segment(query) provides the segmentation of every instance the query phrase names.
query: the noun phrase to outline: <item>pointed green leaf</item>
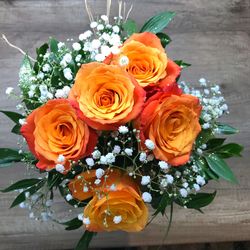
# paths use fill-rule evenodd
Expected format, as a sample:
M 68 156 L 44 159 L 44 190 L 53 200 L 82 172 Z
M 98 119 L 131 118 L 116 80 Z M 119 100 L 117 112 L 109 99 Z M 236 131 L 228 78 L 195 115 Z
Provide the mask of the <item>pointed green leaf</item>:
M 15 134 L 20 135 L 21 124 L 20 126 L 20 124 L 16 124 L 12 129 L 11 132 Z
M 127 36 L 131 36 L 134 32 L 135 34 L 137 30 L 137 26 L 135 21 L 130 19 L 128 19 L 124 24 L 123 22 L 123 27 L 122 25 L 124 31 L 126 32 Z
M 188 63 L 187 63 L 182 60 L 175 60 L 174 62 L 178 65 L 183 69 L 184 68 L 186 68 L 192 65 Z
M 49 39 L 49 44 L 51 52 L 56 53 L 58 52 L 58 41 L 56 39 L 52 38 Z
M 209 167 L 205 159 L 203 157 L 195 160 L 195 164 L 202 169 L 205 174 L 207 179 L 219 180 L 217 179 L 219 179 L 218 175 L 215 174 Z
M 226 124 L 221 123 L 217 124 L 217 130 L 219 134 L 235 134 L 239 132 L 237 129 L 227 124 Z
M 93 232 L 90 232 L 86 230 L 81 238 L 78 243 L 74 250 L 87 250 L 92 239 L 97 233 Z
M 206 143 L 207 147 L 207 149 L 212 149 L 214 148 L 222 145 L 226 139 L 227 138 L 213 138 L 211 139 Z
M 171 41 L 171 39 L 167 34 L 163 33 L 158 33 L 156 34 L 161 41 L 162 47 L 165 48 Z
M 215 154 L 212 154 L 205 156 L 205 158 L 211 170 L 215 172 L 218 176 L 228 181 L 230 181 L 234 183 L 238 183 L 237 180 L 232 171 L 224 160 L 219 157 L 219 156 Z
M 34 178 L 30 179 L 24 179 L 17 182 L 2 190 L 0 191 L 3 192 L 10 192 L 15 190 L 24 189 L 32 186 L 42 181 L 40 180 L 42 179 L 37 179 Z
M 18 154 L 20 153 L 16 150 L 8 148 L 0 148 L 0 164 L 2 164 L 14 162 L 20 162 L 23 158 L 23 154 Z
M 243 146 L 239 144 L 235 143 L 228 143 L 230 144 L 226 144 L 220 147 L 215 149 L 216 154 L 223 158 L 227 158 L 231 157 L 236 156 L 240 157 L 241 155 L 242 149 L 243 151 Z
M 148 19 L 143 26 L 140 31 L 141 32 L 151 32 L 156 34 L 157 33 L 161 32 L 169 23 L 173 18 L 175 15 L 175 13 L 173 12 L 162 12 Z
M 28 189 L 25 190 L 17 196 L 11 205 L 10 208 L 12 208 L 18 205 L 24 201 L 25 201 L 26 198 L 25 193 L 28 192 L 29 192 L 30 195 L 33 195 L 35 193 L 44 185 L 45 181 L 43 180 L 42 180 L 36 184 Z
M 171 204 L 172 200 L 167 193 L 164 193 L 161 198 L 160 202 L 156 210 L 153 215 L 154 216 L 155 216 L 160 213 L 164 214 L 166 207 Z
M 17 124 L 19 124 L 19 119 L 23 119 L 24 117 L 24 116 L 18 113 L 11 111 L 6 111 L 0 110 L 0 112 L 7 116 L 7 117 Z
M 185 204 L 187 208 L 198 209 L 199 211 L 199 209 L 208 205 L 213 201 L 216 195 L 216 191 L 213 193 L 202 193 L 192 194 L 188 196 L 192 199 L 190 201 Z

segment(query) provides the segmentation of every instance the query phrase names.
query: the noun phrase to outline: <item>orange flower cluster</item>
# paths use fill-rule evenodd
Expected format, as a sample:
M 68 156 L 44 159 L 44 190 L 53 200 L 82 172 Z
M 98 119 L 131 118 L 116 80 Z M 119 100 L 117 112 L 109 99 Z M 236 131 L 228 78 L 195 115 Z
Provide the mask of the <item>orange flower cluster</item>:
M 167 162 L 174 166 L 185 164 L 189 159 L 194 141 L 201 129 L 199 122 L 199 117 L 201 110 L 198 98 L 184 94 L 175 82 L 181 71 L 178 65 L 169 59 L 158 37 L 151 33 L 146 32 L 139 34 L 133 34 L 120 48 L 121 54 L 108 56 L 103 63 L 94 62 L 82 65 L 77 74 L 68 99 L 61 99 L 51 100 L 35 110 L 27 117 L 26 124 L 22 126 L 21 133 L 26 138 L 29 148 L 38 160 L 37 167 L 48 171 L 63 166 L 61 173 L 67 173 L 70 169 L 71 161 L 76 161 L 85 157 L 92 153 L 97 142 L 97 131 L 110 130 L 115 130 L 120 126 L 133 121 L 136 128 L 140 130 L 141 144 L 142 148 L 146 139 L 153 141 L 155 145 L 153 152 L 156 158 Z M 107 183 L 102 179 L 103 184 L 97 187 L 94 183 L 95 178 L 94 171 L 85 172 L 75 178 L 69 185 L 73 197 L 81 201 L 88 198 L 92 198 L 84 210 L 84 216 L 89 218 L 91 222 L 86 228 L 91 231 L 102 231 L 123 230 L 128 232 L 141 230 L 145 227 L 148 216 L 147 208 L 141 198 L 138 185 L 128 176 L 116 170 L 108 173 Z M 113 215 L 119 214 L 123 219 L 121 223 L 115 223 L 107 213 L 107 206 Z M 129 62 L 124 65 L 120 62 L 125 56 Z M 86 184 L 89 191 L 83 193 L 83 186 Z M 109 187 L 113 184 L 117 187 L 114 191 Z

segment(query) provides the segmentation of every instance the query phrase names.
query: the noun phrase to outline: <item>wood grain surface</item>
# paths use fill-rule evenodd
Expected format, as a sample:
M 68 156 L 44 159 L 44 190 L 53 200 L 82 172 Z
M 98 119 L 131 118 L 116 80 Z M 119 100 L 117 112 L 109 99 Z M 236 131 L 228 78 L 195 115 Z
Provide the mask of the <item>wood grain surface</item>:
M 167 48 L 168 55 L 174 59 L 181 59 L 193 65 L 182 74 L 182 79 L 195 84 L 201 76 L 213 82 L 220 83 L 230 109 L 230 115 L 223 118 L 224 121 L 240 129 L 240 133 L 228 139 L 237 141 L 246 147 L 242 158 L 230 160 L 230 164 L 239 180 L 239 185 L 232 185 L 223 181 L 219 183 L 212 182 L 207 186 L 208 191 L 218 190 L 218 194 L 213 204 L 206 208 L 203 214 L 185 209 L 175 208 L 173 225 L 165 244 L 179 244 L 186 243 L 232 241 L 250 240 L 250 149 L 250 37 L 250 0 L 245 0 L 142 0 L 127 1 L 134 5 L 131 17 L 141 24 L 148 17 L 162 10 L 176 11 L 177 15 L 167 30 L 173 41 Z M 88 20 L 82 0 L 42 0 L 0 0 L 0 33 L 4 33 L 10 41 L 33 55 L 36 47 L 51 36 L 63 41 L 70 37 L 75 38 L 87 28 Z M 30 220 L 27 216 L 27 211 L 17 208 L 9 210 L 8 208 L 14 196 L 13 194 L 0 194 L 0 249 L 47 249 L 72 249 L 82 234 L 81 230 L 66 232 L 63 227 L 52 223 L 42 223 Z M 159 217 L 143 232 L 135 234 L 129 234 L 120 232 L 99 234 L 94 241 L 92 247 L 145 246 L 161 244 L 166 229 L 167 221 Z M 0 108 L 4 110 L 14 110 L 15 105 L 13 100 L 9 100 L 5 94 L 6 87 L 11 86 L 16 87 L 18 82 L 18 71 L 22 57 L 19 52 L 8 47 L 4 42 L 0 41 Z M 15 147 L 18 138 L 10 134 L 11 122 L 0 114 L 0 147 Z M 0 188 L 8 185 L 11 181 L 16 180 L 25 176 L 25 169 L 21 164 L 10 168 L 0 169 Z M 104 0 L 89 0 L 93 11 L 97 16 L 105 11 L 106 5 Z M 59 215 L 63 218 L 66 204 L 59 198 L 56 203 Z M 112 14 L 117 15 L 117 1 L 113 0 Z

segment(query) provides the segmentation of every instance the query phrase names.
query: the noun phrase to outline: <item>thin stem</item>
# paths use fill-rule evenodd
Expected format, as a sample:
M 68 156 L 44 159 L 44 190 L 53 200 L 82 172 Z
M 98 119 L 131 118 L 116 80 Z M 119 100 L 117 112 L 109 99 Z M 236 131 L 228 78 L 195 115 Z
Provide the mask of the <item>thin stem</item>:
M 26 55 L 30 58 L 29 59 L 35 62 L 37 61 L 33 58 L 27 55 L 28 54 L 20 48 L 9 42 L 9 40 L 7 38 L 4 34 L 2 34 L 2 38 L 10 47 L 14 48 L 20 52 L 24 55 Z

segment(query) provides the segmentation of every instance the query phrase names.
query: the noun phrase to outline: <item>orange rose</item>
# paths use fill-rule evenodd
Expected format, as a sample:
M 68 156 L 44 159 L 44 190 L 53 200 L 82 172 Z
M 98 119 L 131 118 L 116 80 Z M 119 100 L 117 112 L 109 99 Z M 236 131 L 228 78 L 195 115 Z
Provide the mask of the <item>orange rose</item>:
M 197 136 L 201 130 L 201 127 L 199 123 L 199 118 L 201 110 L 201 106 L 199 103 L 199 99 L 191 95 L 181 94 L 183 95 L 172 95 L 165 93 L 158 93 L 151 97 L 147 102 L 141 116 L 137 119 L 136 125 L 141 131 L 142 146 L 147 138 L 153 141 L 155 145 L 153 152 L 156 158 L 167 162 L 174 166 L 178 166 L 186 163 L 189 159 L 193 144 Z
M 98 186 L 93 184 L 95 174 L 95 170 L 92 170 L 87 173 L 82 173 L 79 178 L 78 175 L 74 180 L 70 182 L 69 187 L 74 197 L 78 199 L 83 200 L 93 196 L 92 200 L 87 205 L 84 210 L 84 217 L 90 219 L 90 224 L 85 226 L 88 231 L 98 232 L 101 231 L 110 231 L 121 230 L 129 232 L 134 232 L 141 231 L 146 225 L 148 218 L 148 210 L 140 195 L 139 188 L 132 178 L 118 170 L 106 171 L 107 179 L 102 178 L 101 182 Z M 83 185 L 88 186 L 90 191 L 84 194 L 83 189 Z M 82 187 L 79 181 L 80 178 L 82 185 Z
M 107 65 L 102 63 L 92 62 L 94 63 L 85 64 L 80 68 L 76 76 L 76 79 L 68 98 L 75 100 L 79 103 L 79 106 L 85 117 L 86 122 L 92 127 L 99 130 L 112 130 L 136 118 L 140 112 L 144 103 L 145 93 L 143 89 L 137 84 L 136 80 L 120 67 L 115 65 Z
M 91 153 L 93 150 L 97 141 L 97 136 L 87 125 L 84 121 L 80 119 L 81 114 L 77 103 L 65 99 L 49 100 L 46 104 L 34 110 L 26 119 L 26 124 L 22 126 L 21 131 L 27 142 L 30 150 L 38 160 L 37 167 L 43 170 L 50 170 L 55 168 L 57 164 L 63 165 L 65 169 L 64 174 L 70 168 L 69 160 L 77 160 Z M 63 161 L 58 161 L 59 155 L 63 155 Z
M 106 63 L 119 64 L 122 57 L 127 56 L 129 60 L 128 65 L 124 66 L 126 68 L 127 72 L 134 76 L 138 82 L 140 86 L 145 87 L 155 87 L 157 86 L 163 89 L 167 86 L 173 84 L 176 80 L 180 73 L 180 68 L 177 64 L 172 61 L 168 59 L 164 49 L 161 44 L 160 40 L 155 34 L 148 32 L 133 34 L 129 39 L 125 41 L 124 45 L 120 48 L 121 52 L 119 55 L 113 55 L 105 60 Z

